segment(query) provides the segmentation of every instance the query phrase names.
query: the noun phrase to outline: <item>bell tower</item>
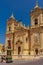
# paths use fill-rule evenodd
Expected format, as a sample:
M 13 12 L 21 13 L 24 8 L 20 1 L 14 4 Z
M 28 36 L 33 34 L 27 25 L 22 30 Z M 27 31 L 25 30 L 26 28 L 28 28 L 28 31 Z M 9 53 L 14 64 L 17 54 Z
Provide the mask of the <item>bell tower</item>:
M 35 28 L 40 26 L 43 22 L 42 21 L 43 17 L 42 19 L 43 15 L 42 12 L 43 14 L 43 10 L 40 6 L 39 8 L 38 2 L 36 2 L 36 6 L 34 8 L 31 12 L 30 14 L 31 18 L 31 28 Z
M 36 55 L 40 53 L 39 51 L 42 49 L 43 49 L 42 45 L 43 47 L 43 9 L 40 7 L 39 6 L 37 1 L 36 4 L 34 8 L 31 12 L 30 14 L 31 18 L 31 26 L 30 30 L 31 28 L 30 32 L 31 36 L 30 35 L 31 39 L 31 54 L 35 55 L 36 53 Z

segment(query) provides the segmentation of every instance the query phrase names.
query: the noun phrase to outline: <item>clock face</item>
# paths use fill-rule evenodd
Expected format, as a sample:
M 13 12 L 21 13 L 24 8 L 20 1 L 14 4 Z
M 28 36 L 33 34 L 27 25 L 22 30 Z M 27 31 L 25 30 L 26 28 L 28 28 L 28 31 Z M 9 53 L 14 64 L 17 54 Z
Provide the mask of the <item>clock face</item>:
M 34 43 L 38 44 L 39 42 L 39 33 L 35 33 L 34 36 Z

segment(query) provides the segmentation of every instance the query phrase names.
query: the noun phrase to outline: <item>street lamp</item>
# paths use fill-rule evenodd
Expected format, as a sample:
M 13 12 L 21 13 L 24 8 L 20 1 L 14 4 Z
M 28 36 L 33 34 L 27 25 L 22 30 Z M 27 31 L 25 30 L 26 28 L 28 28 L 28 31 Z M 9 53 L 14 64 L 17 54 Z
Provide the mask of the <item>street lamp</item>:
M 9 44 L 7 48 L 7 54 L 6 59 L 6 63 L 8 63 L 12 62 L 12 51 L 11 46 L 11 42 L 12 41 L 8 40 L 8 44 Z

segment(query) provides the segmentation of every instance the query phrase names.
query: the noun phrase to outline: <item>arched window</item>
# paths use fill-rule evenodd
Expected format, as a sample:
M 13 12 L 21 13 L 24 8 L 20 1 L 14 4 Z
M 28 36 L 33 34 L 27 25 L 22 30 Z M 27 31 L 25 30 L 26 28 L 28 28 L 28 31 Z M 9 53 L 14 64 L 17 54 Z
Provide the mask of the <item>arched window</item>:
M 35 25 L 39 24 L 38 23 L 38 19 L 35 19 Z
M 11 27 L 9 27 L 9 31 L 11 31 Z
M 8 48 L 11 48 L 11 40 L 8 40 Z

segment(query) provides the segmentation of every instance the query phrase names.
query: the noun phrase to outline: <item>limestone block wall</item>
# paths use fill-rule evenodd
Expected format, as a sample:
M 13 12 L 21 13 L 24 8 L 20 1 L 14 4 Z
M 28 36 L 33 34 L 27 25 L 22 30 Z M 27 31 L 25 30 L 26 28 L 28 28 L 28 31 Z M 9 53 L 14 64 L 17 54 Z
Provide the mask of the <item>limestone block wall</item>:
M 7 41 L 8 40 L 10 39 L 7 37 L 6 38 L 6 46 L 5 44 L 6 48 L 8 46 Z
M 20 54 L 24 53 L 23 52 L 23 36 L 17 36 L 20 34 L 16 34 L 15 38 L 14 39 L 14 55 L 18 55 L 18 48 L 20 45 L 21 49 L 21 53 Z
M 40 39 L 41 45 L 41 49 L 43 49 L 43 33 L 40 33 Z
M 28 34 L 27 32 L 25 36 L 24 34 L 24 40 L 23 38 L 24 42 L 23 45 L 24 43 L 23 55 L 28 55 L 29 53 L 29 41 Z
M 31 55 L 34 55 L 34 47 L 33 49 L 34 41 L 34 34 L 32 34 L 31 37 Z
M 12 32 L 14 32 L 14 22 L 13 24 L 12 22 L 11 27 Z
M 14 55 L 18 55 L 18 48 L 20 45 L 21 49 L 21 53 L 19 54 L 24 55 L 28 55 L 29 53 L 29 42 L 28 33 L 27 33 L 24 35 L 21 34 L 20 37 L 18 33 L 15 34 L 14 43 Z M 19 39 L 20 42 L 18 42 Z M 27 42 L 26 40 L 27 37 Z M 22 43 L 21 44 L 21 42 L 22 42 Z

